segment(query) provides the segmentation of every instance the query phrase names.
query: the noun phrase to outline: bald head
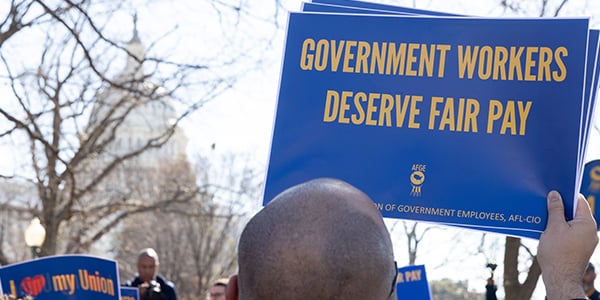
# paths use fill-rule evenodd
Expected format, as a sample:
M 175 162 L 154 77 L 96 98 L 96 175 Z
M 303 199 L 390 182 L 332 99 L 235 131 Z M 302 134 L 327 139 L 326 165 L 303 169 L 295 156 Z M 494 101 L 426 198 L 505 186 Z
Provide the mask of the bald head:
M 151 248 L 146 248 L 139 252 L 137 263 L 138 273 L 140 280 L 144 282 L 148 282 L 155 279 L 158 269 L 159 261 L 157 252 Z
M 390 238 L 381 216 L 370 199 L 361 191 L 342 181 L 331 179 L 318 179 L 292 187 L 277 196 L 249 221 L 241 236 L 238 253 L 239 263 L 239 291 L 241 300 L 262 299 L 388 299 L 395 274 L 393 252 Z
M 145 257 L 154 259 L 158 264 L 158 255 L 156 251 L 152 248 L 145 248 L 140 251 L 138 255 L 138 260 L 141 258 Z

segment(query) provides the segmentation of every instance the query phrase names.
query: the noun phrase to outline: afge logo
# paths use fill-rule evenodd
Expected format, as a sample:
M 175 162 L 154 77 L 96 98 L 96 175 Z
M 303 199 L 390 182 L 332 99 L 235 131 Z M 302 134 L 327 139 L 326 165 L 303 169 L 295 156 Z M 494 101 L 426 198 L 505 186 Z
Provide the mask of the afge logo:
M 426 165 L 422 164 L 413 164 L 411 169 L 410 180 L 412 187 L 410 195 L 415 197 L 419 197 L 421 194 L 421 189 L 423 184 L 425 180 L 425 177 Z

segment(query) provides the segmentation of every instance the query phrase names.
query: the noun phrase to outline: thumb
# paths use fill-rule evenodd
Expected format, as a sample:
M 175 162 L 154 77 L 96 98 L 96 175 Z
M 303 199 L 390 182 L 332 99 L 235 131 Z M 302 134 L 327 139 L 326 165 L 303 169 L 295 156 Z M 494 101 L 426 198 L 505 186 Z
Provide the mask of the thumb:
M 554 226 L 558 226 L 558 225 L 566 223 L 564 212 L 564 205 L 560 194 L 557 191 L 553 190 L 548 193 L 547 198 L 548 215 L 547 228 Z

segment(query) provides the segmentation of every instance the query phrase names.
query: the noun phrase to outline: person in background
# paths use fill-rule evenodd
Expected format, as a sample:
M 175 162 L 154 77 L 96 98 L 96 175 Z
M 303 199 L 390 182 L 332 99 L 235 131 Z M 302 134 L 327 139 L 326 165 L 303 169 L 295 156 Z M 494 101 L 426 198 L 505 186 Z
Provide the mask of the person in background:
M 593 264 L 590 262 L 587 267 L 585 272 L 583 276 L 583 287 L 587 297 L 591 300 L 600 300 L 600 294 L 595 288 L 594 283 L 596 276 L 595 268 Z
M 485 299 L 488 300 L 497 300 L 496 291 L 497 293 L 497 284 L 496 286 L 493 277 L 494 279 L 494 272 L 496 269 L 498 265 L 495 263 L 491 262 L 486 265 L 486 267 L 490 269 L 490 276 L 487 280 L 487 283 L 485 287 L 486 289 Z
M 490 276 L 487 280 L 487 283 L 485 287 L 486 289 L 485 299 L 488 300 L 497 300 L 496 292 L 497 290 L 497 286 L 496 286 L 493 278 L 491 277 Z
M 162 276 L 158 274 L 159 260 L 158 255 L 154 249 L 150 248 L 146 248 L 139 253 L 137 263 L 138 275 L 126 284 L 127 286 L 138 287 L 141 300 L 177 300 L 175 285 Z
M 229 279 L 225 278 L 221 278 L 214 282 L 211 287 L 209 291 L 209 300 L 225 300 L 227 284 Z
M 335 179 L 321 178 L 299 184 L 289 188 L 278 195 L 251 219 L 244 229 L 239 241 L 238 252 L 239 274 L 231 276 L 227 289 L 227 300 L 269 300 L 284 299 L 288 300 L 313 299 L 376 300 L 397 299 L 395 290 L 397 271 L 394 260 L 391 240 L 381 215 L 368 196 L 348 183 Z M 582 284 L 583 273 L 598 241 L 595 221 L 583 196 L 577 198 L 576 213 L 572 221 L 565 221 L 564 208 L 560 194 L 554 190 L 547 194 L 548 222 L 538 244 L 538 257 L 547 294 L 549 300 L 586 299 Z

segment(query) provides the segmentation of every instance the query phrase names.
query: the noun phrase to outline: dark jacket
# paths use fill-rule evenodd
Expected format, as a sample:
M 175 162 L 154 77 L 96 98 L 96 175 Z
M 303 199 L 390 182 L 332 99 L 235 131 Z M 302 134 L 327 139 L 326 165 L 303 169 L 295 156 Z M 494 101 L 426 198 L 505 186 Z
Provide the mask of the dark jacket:
M 595 292 L 591 295 L 589 297 L 590 300 L 600 300 L 600 293 L 596 290 L 593 291 Z
M 488 284 L 487 286 L 486 284 L 486 290 L 485 299 L 488 300 L 497 300 L 496 294 L 497 288 L 497 286 L 492 284 L 493 285 Z
M 148 299 L 149 296 L 147 296 L 140 294 L 140 299 L 145 300 L 177 300 L 176 289 L 174 283 L 170 281 L 159 275 L 156 275 L 156 282 L 160 289 L 159 295 L 163 297 L 156 297 Z M 127 282 L 125 286 L 137 287 L 143 283 L 137 275 L 133 280 Z

